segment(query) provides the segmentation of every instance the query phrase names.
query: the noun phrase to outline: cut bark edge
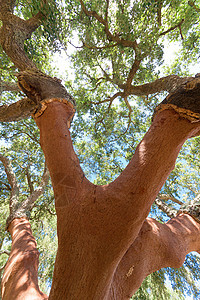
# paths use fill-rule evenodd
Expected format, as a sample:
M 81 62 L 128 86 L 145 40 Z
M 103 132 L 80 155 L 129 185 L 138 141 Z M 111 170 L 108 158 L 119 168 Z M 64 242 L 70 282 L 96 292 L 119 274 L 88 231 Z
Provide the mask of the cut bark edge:
M 192 217 L 196 222 L 200 224 L 200 215 L 198 216 L 194 214 L 193 213 L 193 212 L 189 210 L 186 210 L 182 209 L 184 210 L 179 210 L 177 214 L 178 217 L 180 214 L 186 214 Z
M 180 117 L 184 118 L 190 121 L 191 123 L 200 122 L 200 114 L 198 113 L 193 112 L 187 109 L 181 108 L 173 104 L 165 104 L 161 103 L 155 108 L 155 112 L 153 116 L 153 118 L 154 118 L 156 114 L 164 110 L 170 109 L 175 111 L 176 112 L 180 115 Z
M 152 119 L 154 119 L 155 115 L 160 112 L 164 110 L 169 109 L 173 110 L 178 113 L 181 117 L 186 119 L 190 121 L 191 123 L 200 122 L 200 78 L 198 77 L 191 80 L 182 85 L 176 90 L 172 93 L 167 96 L 155 109 L 154 114 Z
M 73 118 L 76 111 L 74 105 L 69 101 L 65 99 L 61 98 L 53 98 L 51 99 L 47 99 L 41 102 L 40 103 L 40 107 L 39 111 L 37 108 L 35 111 L 32 115 L 34 119 L 35 119 L 41 116 L 47 108 L 49 103 L 55 102 L 59 102 L 64 104 L 72 108 L 73 109 L 73 113 L 69 118 L 69 119 L 67 123 L 69 129 Z
M 17 213 L 12 214 L 7 218 L 6 223 L 5 231 L 8 231 L 9 233 L 9 227 L 12 222 L 16 219 L 25 219 L 29 220 L 30 218 L 30 213 L 29 211 L 25 211 L 27 212 Z

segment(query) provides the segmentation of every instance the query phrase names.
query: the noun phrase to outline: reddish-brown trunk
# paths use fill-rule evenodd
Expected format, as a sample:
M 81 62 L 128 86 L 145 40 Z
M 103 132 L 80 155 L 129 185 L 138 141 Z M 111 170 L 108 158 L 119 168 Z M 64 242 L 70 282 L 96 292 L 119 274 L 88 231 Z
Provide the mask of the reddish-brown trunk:
M 136 239 L 130 247 L 120 262 L 115 273 L 108 299 L 111 300 L 121 300 L 130 299 L 140 286 L 143 280 L 151 273 L 164 267 L 168 267 L 179 268 L 183 263 L 187 254 L 192 251 L 200 252 L 200 224 L 195 221 L 189 214 L 181 214 L 164 224 L 162 224 L 153 219 L 147 218 L 144 222 L 142 227 Z
M 113 276 L 117 276 L 116 270 L 125 255 L 136 239 L 146 217 L 155 198 L 174 166 L 178 154 L 185 140 L 200 130 L 200 123 L 191 123 L 187 120 L 179 117 L 177 113 L 171 110 L 166 110 L 157 114 L 149 130 L 142 141 L 138 146 L 130 163 L 122 173 L 113 183 L 103 186 L 95 186 L 86 179 L 79 165 L 78 159 L 74 152 L 67 126 L 67 122 L 73 110 L 65 104 L 54 102 L 49 104 L 45 112 L 36 121 L 40 129 L 41 143 L 51 176 L 55 194 L 56 208 L 58 220 L 58 249 L 51 293 L 49 299 L 93 299 L 97 300 L 110 299 L 109 292 L 113 280 Z M 134 291 L 139 285 L 132 282 Z M 145 270 L 143 279 L 150 272 Z M 124 299 L 116 296 L 112 299 Z M 152 271 L 158 268 L 152 266 Z
M 39 255 L 38 251 L 36 247 L 36 242 L 32 234 L 30 224 L 28 220 L 24 218 L 16 219 L 11 222 L 8 229 L 12 237 L 12 244 L 11 253 L 4 272 L 2 280 L 2 300 L 44 300 L 49 298 L 40 291 L 38 284 L 38 265 L 39 261 L 38 259 Z

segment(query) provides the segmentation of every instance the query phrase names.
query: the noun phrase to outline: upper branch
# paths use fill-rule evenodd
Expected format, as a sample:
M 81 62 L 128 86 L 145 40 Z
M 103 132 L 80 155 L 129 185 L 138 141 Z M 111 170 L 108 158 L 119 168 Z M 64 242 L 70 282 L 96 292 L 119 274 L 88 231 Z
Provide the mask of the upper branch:
M 41 25 L 42 21 L 45 17 L 44 13 L 39 12 L 33 17 L 26 21 L 14 15 L 11 8 L 13 1 L 8 1 L 8 3 L 2 0 L 0 3 L 0 19 L 2 20 L 3 24 L 0 30 L 0 43 L 3 49 L 15 65 L 19 70 L 24 70 L 28 68 L 32 68 L 37 69 L 35 64 L 29 59 L 24 49 L 24 41 L 31 37 L 32 32 L 36 30 L 37 27 Z
M 36 30 L 42 23 L 42 21 L 47 17 L 43 14 L 45 13 L 39 12 L 38 13 L 26 21 L 26 23 L 29 29 L 30 34 Z
M 146 84 L 135 86 L 132 85 L 129 90 L 129 95 L 138 95 L 136 96 L 147 95 L 157 93 L 164 91 L 171 93 L 175 90 L 181 85 L 195 78 L 191 77 L 180 77 L 176 75 L 170 75 L 156 80 L 152 82 Z M 120 88 L 124 88 L 127 86 L 125 85 L 120 85 Z
M 136 58 L 129 73 L 126 84 L 127 85 L 127 89 L 129 89 L 131 86 L 132 81 L 136 73 L 139 68 L 141 60 Z
M 122 38 L 119 37 L 119 34 L 115 34 L 115 35 L 112 34 L 109 29 L 107 17 L 107 13 L 106 15 L 106 19 L 104 19 L 95 11 L 91 11 L 87 10 L 87 9 L 82 0 L 80 0 L 81 6 L 83 11 L 87 16 L 91 16 L 93 17 L 101 23 L 104 27 L 105 32 L 108 39 L 110 41 L 116 42 L 119 46 L 119 44 L 125 47 L 132 47 L 135 51 L 138 47 L 138 45 L 136 41 L 126 40 Z M 107 2 L 107 11 L 108 9 L 108 0 Z
M 45 166 L 41 181 L 39 185 L 31 194 L 25 201 L 24 200 L 21 206 L 21 209 L 28 210 L 30 211 L 32 209 L 35 202 L 44 192 L 45 189 L 48 183 L 49 179 L 49 172 L 46 166 Z
M 28 68 L 36 68 L 35 64 L 29 59 L 25 52 L 24 47 L 24 42 L 28 37 L 29 39 L 32 32 L 32 31 L 26 22 L 28 22 L 10 13 L 6 13 L 6 18 L 1 18 L 3 22 L 3 26 L 1 28 L 0 43 L 3 49 L 8 56 L 19 70 L 24 70 Z M 0 11 L 1 13 L 1 8 Z
M 3 15 L 4 16 L 8 13 L 12 13 L 16 2 L 16 0 L 0 0 L 0 17 L 1 19 Z

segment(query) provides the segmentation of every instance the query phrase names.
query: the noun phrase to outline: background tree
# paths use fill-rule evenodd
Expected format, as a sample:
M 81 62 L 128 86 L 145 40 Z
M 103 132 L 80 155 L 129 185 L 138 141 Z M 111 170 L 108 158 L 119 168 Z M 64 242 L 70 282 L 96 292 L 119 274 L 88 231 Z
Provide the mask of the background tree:
M 5 31 L 1 28 L 1 45 L 7 53 L 1 51 L 2 63 L 1 76 L 2 106 L 0 113 L 1 121 L 17 120 L 30 114 L 30 110 L 36 105 L 32 101 L 24 100 L 17 106 L 4 106 L 13 101 L 13 90 L 16 98 L 23 96 L 14 82 L 17 69 L 24 70 L 29 66 L 33 67 L 33 62 L 43 71 L 51 75 L 57 76 L 51 65 L 52 54 L 63 49 L 67 51 L 67 44 L 71 43 L 75 34 L 78 40 L 74 42 L 76 50 L 71 56 L 72 65 L 75 71 L 73 83 L 67 78 L 65 85 L 75 98 L 77 106 L 77 112 L 72 129 L 72 137 L 80 160 L 87 176 L 97 184 L 103 184 L 113 180 L 122 170 L 131 157 L 136 145 L 148 128 L 153 111 L 160 99 L 160 93 L 164 91 L 173 92 L 178 85 L 189 80 L 188 75 L 193 75 L 189 69 L 189 63 L 194 63 L 198 57 L 199 35 L 199 13 L 197 5 L 193 2 L 179 1 L 175 2 L 159 1 L 151 2 L 145 1 L 127 2 L 119 1 L 107 1 L 87 3 L 80 1 L 68 1 L 64 2 L 48 1 L 30 1 L 28 8 L 22 0 L 16 4 L 10 0 L 10 12 L 14 6 L 16 15 L 27 20 L 32 26 L 29 32 L 21 38 L 25 41 L 25 52 L 28 56 L 27 61 L 21 60 L 20 66 L 4 46 Z M 167 221 L 166 212 L 171 218 L 173 209 L 178 210 L 183 202 L 193 199 L 199 195 L 199 137 L 187 142 L 181 152 L 179 161 L 176 168 L 170 176 L 152 208 L 152 215 L 162 222 Z M 29 119 L 18 123 L 2 124 L 2 136 L 8 142 L 5 147 L 6 154 L 11 157 L 15 172 L 19 178 L 24 200 L 32 190 L 30 182 L 33 182 L 33 190 L 39 180 L 43 158 L 38 145 L 38 134 L 35 128 L 34 122 Z M 188 256 L 185 267 L 180 271 L 166 270 L 178 290 L 192 292 L 198 299 L 199 292 L 194 283 L 198 277 L 197 268 L 199 256 Z M 34 206 L 31 217 L 33 221 L 43 219 L 47 232 L 49 227 L 46 222 L 56 223 L 51 217 L 53 209 L 52 202 L 52 192 L 46 191 L 47 195 Z M 181 48 L 179 57 L 170 68 L 161 69 L 163 53 L 163 45 L 167 39 L 173 41 L 180 41 Z M 2 169 L 2 209 L 4 216 L 9 212 L 4 203 L 8 201 L 11 188 Z M 44 269 L 49 260 L 44 258 L 41 265 L 41 274 L 46 272 L 45 282 L 48 290 L 52 275 L 52 268 Z M 1 18 L 4 23 L 9 19 L 4 6 L 4 1 L 1 1 Z M 33 225 L 36 237 L 44 234 L 41 224 Z M 5 250 L 9 246 L 7 236 L 2 229 L 2 243 Z M 160 271 L 160 276 L 154 275 L 155 282 L 164 283 L 165 279 L 164 273 Z M 151 287 L 155 296 L 157 287 L 147 280 L 146 285 Z M 148 289 L 140 291 L 144 297 L 150 297 Z M 163 297 L 167 297 L 167 290 L 163 287 L 162 291 Z M 45 245 L 41 241 L 41 251 L 45 252 Z M 32 38 L 28 39 L 32 33 Z

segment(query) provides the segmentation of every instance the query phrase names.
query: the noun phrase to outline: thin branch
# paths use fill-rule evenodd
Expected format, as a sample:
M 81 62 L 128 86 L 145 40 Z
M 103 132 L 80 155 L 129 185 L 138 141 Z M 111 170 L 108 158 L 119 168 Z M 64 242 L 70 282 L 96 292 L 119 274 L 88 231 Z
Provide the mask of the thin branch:
M 132 113 L 132 109 L 129 102 L 128 101 L 127 96 L 124 96 L 124 100 L 129 110 L 130 115 Z
M 180 24 L 179 29 L 182 41 L 183 39 L 184 41 L 184 38 L 182 32 L 181 26 Z
M 173 201 L 173 202 L 178 204 L 181 205 L 184 203 L 182 202 L 176 198 L 168 194 L 167 195 L 165 194 L 159 194 L 158 198 L 165 201 L 169 200 Z
M 94 104 L 99 104 L 107 102 L 109 102 L 108 108 L 107 108 L 106 112 L 105 112 L 100 120 L 96 121 L 95 126 L 95 131 L 98 123 L 102 123 L 103 119 L 104 121 L 105 115 L 107 115 L 109 113 L 111 106 L 115 98 L 117 98 L 119 96 L 123 97 L 124 93 L 120 92 L 119 92 L 117 93 L 111 97 L 107 99 L 100 101 L 97 103 L 94 102 Z
M 1 273 L 4 269 L 7 263 L 7 262 L 1 267 L 0 268 L 0 276 L 1 274 Z
M 106 0 L 106 6 L 105 19 L 107 23 L 108 21 L 108 14 L 109 4 L 109 0 Z
M 95 49 L 100 50 L 110 48 L 112 48 L 118 45 L 118 43 L 114 43 L 114 44 L 109 43 L 108 45 L 102 46 L 91 46 L 84 42 L 83 41 L 83 45 L 84 46 L 80 47 L 77 48 L 81 48 L 85 46 L 86 48 L 91 49 Z
M 69 40 L 69 44 L 73 46 L 73 47 L 77 49 L 81 49 L 85 46 L 84 45 L 80 46 L 76 46 L 70 41 Z
M 50 214 L 55 216 L 57 214 L 53 212 L 49 209 L 51 208 L 46 207 L 46 209 Z
M 166 213 L 169 218 L 173 218 L 177 215 L 177 211 L 176 210 L 171 208 L 167 205 L 161 200 L 157 198 L 156 198 L 155 202 L 158 207 L 165 213 Z
M 1 181 L 0 182 L 1 186 L 4 185 L 6 190 L 11 191 L 11 187 L 7 184 Z M 1 187 L 0 190 L 2 189 Z
M 35 201 L 43 194 L 46 187 L 48 183 L 49 179 L 49 172 L 46 166 L 45 166 L 41 181 L 38 187 L 34 190 L 30 196 L 25 199 L 27 200 L 25 200 L 17 205 L 12 209 L 10 214 L 8 218 L 7 219 L 7 229 L 9 225 L 14 219 L 23 217 L 27 217 L 29 216 L 31 211 L 34 206 Z
M 0 159 L 2 162 L 4 166 L 8 181 L 11 186 L 11 193 L 9 205 L 10 209 L 11 212 L 15 206 L 16 208 L 16 206 L 18 202 L 19 190 L 19 186 L 14 172 L 10 161 L 9 159 L 1 154 L 0 155 Z
M 163 25 L 162 24 L 161 19 L 161 13 L 162 5 L 162 1 L 160 1 L 159 5 L 158 3 L 157 16 L 157 21 L 159 26 Z
M 28 210 L 30 211 L 33 207 L 35 201 L 43 194 L 46 187 L 48 183 L 49 179 L 49 172 L 46 166 L 45 166 L 41 181 L 39 185 L 31 194 L 27 199 L 23 201 L 21 205 L 20 210 L 22 209 L 24 210 Z
M 6 250 L 0 250 L 0 255 L 5 254 L 7 254 L 9 256 L 10 255 L 10 251 Z
M 184 21 L 184 19 L 183 19 L 176 25 L 171 27 L 167 30 L 161 33 L 160 36 L 166 35 L 168 33 L 172 31 L 177 28 L 181 28 L 180 27 Z
M 99 62 L 97 62 L 97 64 L 100 68 L 102 70 L 104 77 L 105 75 L 105 80 L 110 82 L 114 84 L 115 85 L 116 85 L 120 88 L 125 89 L 126 85 L 124 85 L 119 81 L 120 80 L 113 77 L 113 79 L 111 78 L 110 77 L 108 74 L 103 68 Z
M 113 96 L 101 101 L 95 102 L 91 102 L 91 104 L 99 105 L 100 104 L 108 102 L 112 103 L 117 97 L 121 96 L 121 97 L 125 94 L 122 92 L 117 92 L 117 93 L 113 95 Z

